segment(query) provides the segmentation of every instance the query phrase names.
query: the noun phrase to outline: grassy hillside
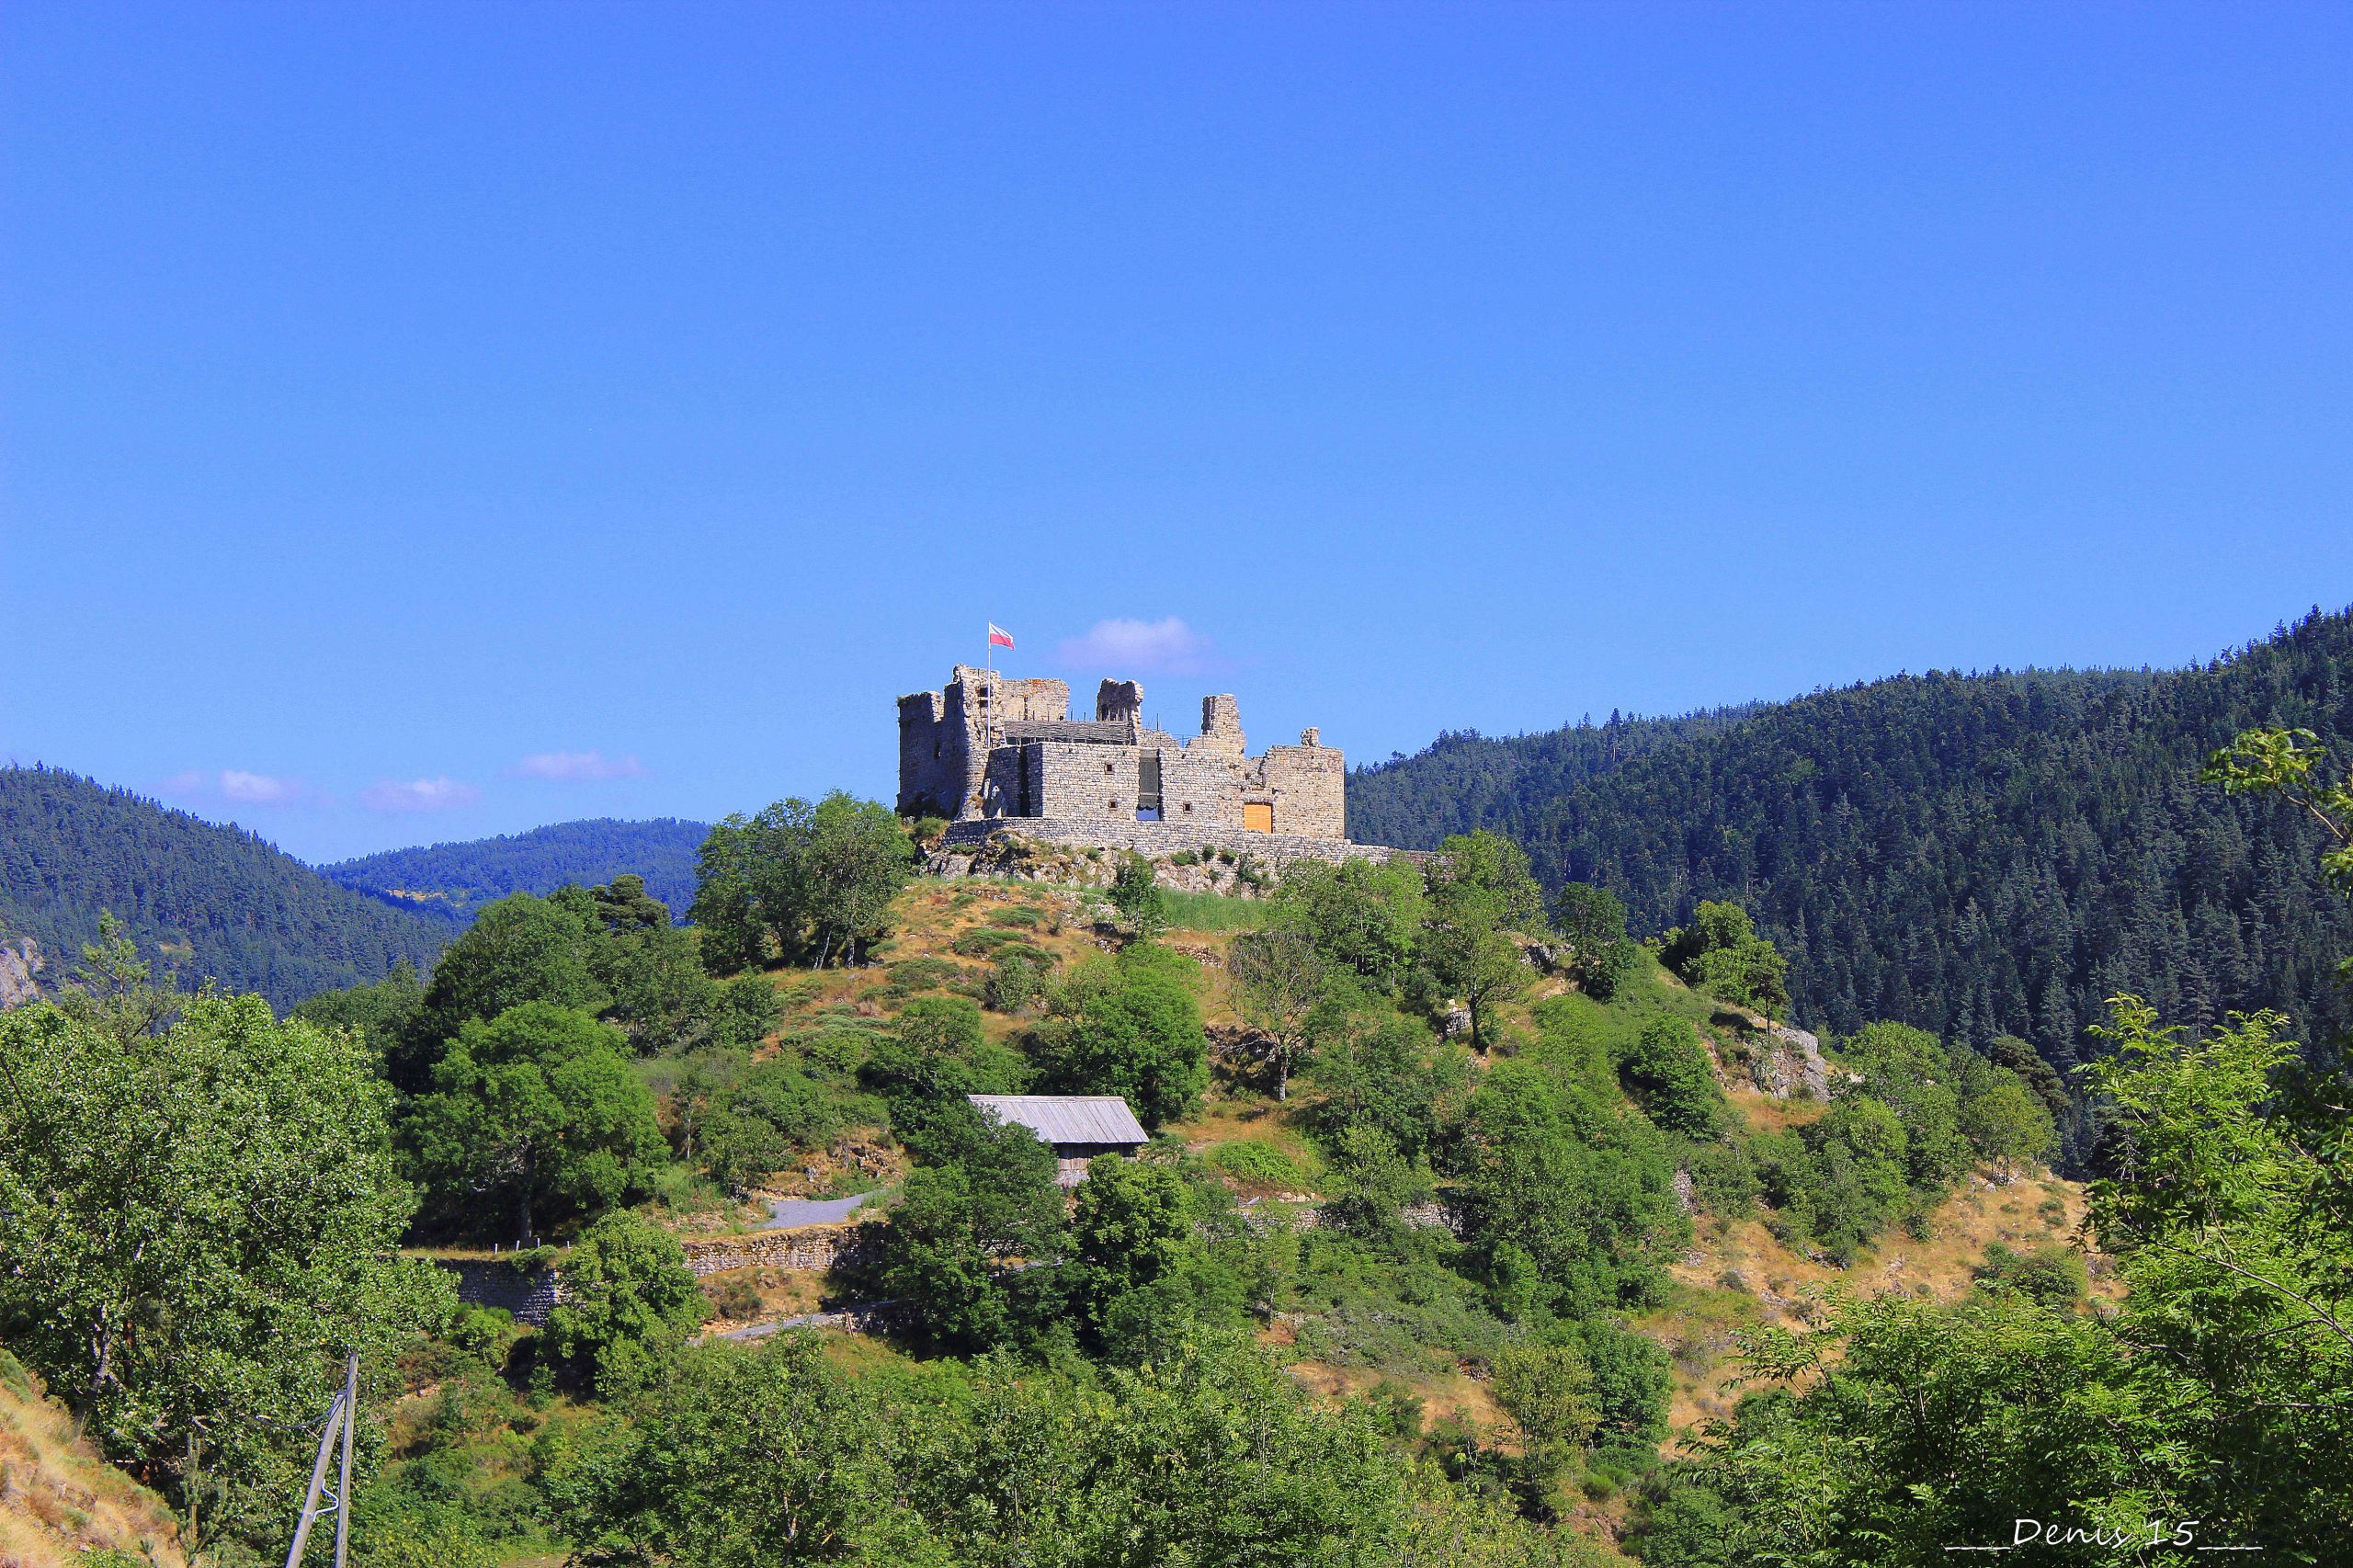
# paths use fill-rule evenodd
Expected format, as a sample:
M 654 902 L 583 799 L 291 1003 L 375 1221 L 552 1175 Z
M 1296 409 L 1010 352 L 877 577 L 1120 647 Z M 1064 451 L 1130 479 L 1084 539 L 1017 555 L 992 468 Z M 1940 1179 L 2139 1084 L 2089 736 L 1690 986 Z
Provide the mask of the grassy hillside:
M 0 1349 L 0 1561 L 18 1568 L 130 1568 L 133 1563 L 178 1568 L 187 1562 L 176 1543 L 177 1527 L 162 1500 L 103 1461 L 81 1437 L 72 1418 L 46 1395 L 36 1379 L 4 1349 Z
M 81 946 L 94 938 L 102 911 L 124 920 L 145 955 L 192 986 L 210 980 L 230 990 L 259 993 L 281 1010 L 318 993 L 381 979 L 401 962 L 426 966 L 448 940 L 446 926 L 392 909 L 329 881 L 248 832 L 207 822 L 61 769 L 0 768 L 0 931 L 35 938 L 50 959 L 42 979 L 52 984 L 69 971 Z
M 1658 1347 L 1667 1380 L 1665 1423 L 1647 1442 L 1661 1458 L 1682 1452 L 1702 1423 L 1727 1416 L 1737 1395 L 1738 1335 L 1766 1326 L 1806 1327 L 1833 1290 L 1956 1301 L 1971 1293 L 1996 1243 L 2022 1254 L 2068 1246 L 2084 1217 L 2081 1187 L 2040 1170 L 2017 1176 L 1977 1169 L 1925 1202 L 1904 1225 L 1888 1224 L 1837 1265 L 1761 1201 L 1719 1201 L 1705 1182 L 1689 1197 L 1690 1243 L 1670 1262 L 1661 1300 L 1617 1320 Z M 1260 1337 L 1318 1398 L 1391 1409 L 1406 1441 L 1438 1459 L 1514 1452 L 1517 1428 L 1492 1392 L 1494 1358 L 1526 1331 L 1491 1303 L 1456 1237 L 1427 1222 L 1389 1249 L 1319 1227 L 1295 1230 Z M 983 995 L 994 956 L 1014 942 L 1047 954 L 1064 971 L 1112 945 L 1097 892 L 981 881 L 916 884 L 894 909 L 895 930 L 876 970 L 776 972 L 787 1017 L 761 1054 L 824 1074 L 847 1072 L 913 1000 L 943 994 Z M 1329 1084 L 1311 1064 L 1279 1103 L 1248 1053 L 1222 977 L 1233 933 L 1265 918 L 1264 903 L 1192 899 L 1164 942 L 1197 962 L 1215 1070 L 1200 1111 L 1164 1130 L 1165 1147 L 1199 1162 L 1245 1206 L 1295 1228 L 1337 1190 L 1316 1126 Z M 1788 1048 L 1755 1017 L 1694 994 L 1649 959 L 1613 1001 L 1595 1004 L 1548 978 L 1506 1023 L 1505 1042 L 1483 1060 L 1461 1051 L 1470 1091 L 1506 1062 L 1552 1059 L 1562 1006 L 1573 1005 L 1588 1038 L 1622 1038 L 1664 1016 L 1693 1026 L 1730 1117 L 1720 1139 L 1686 1145 L 1695 1157 L 1819 1121 L 1828 1103 L 1757 1088 L 1765 1059 Z M 768 1267 L 706 1279 L 722 1326 L 733 1328 L 845 1300 L 844 1282 Z M 1639 1463 L 1597 1455 L 1574 1523 L 1586 1533 L 1608 1538 L 1625 1528 Z M 983 1015 L 991 1042 L 1018 1051 L 1032 1018 L 992 1008 Z M 845 1132 L 836 1146 L 888 1142 L 880 1125 Z M 799 1168 L 766 1184 L 779 1193 L 810 1186 Z M 862 1361 L 898 1359 L 906 1350 L 870 1341 Z M 737 1225 L 764 1214 L 764 1199 L 732 1214 Z M 834 1175 L 820 1153 L 811 1159 L 825 1190 Z M 720 1217 L 704 1212 L 683 1225 L 705 1230 Z
M 708 824 L 665 818 L 646 821 L 592 819 L 558 824 L 514 835 L 389 851 L 321 867 L 321 872 L 337 883 L 394 904 L 462 926 L 478 906 L 517 891 L 546 894 L 565 884 L 600 885 L 625 872 L 642 877 L 649 892 L 682 918 L 693 897 L 695 856 L 709 830 Z
M 1446 834 L 1485 825 L 1520 838 L 1548 885 L 1568 878 L 1605 885 L 1625 899 L 1639 931 L 1678 924 L 1703 897 L 1739 900 L 1790 958 L 1790 990 L 1801 1018 L 1837 1031 L 1886 1017 L 1981 1044 L 2002 1032 L 2030 1040 L 2063 1066 L 2109 994 L 2143 994 L 2169 1017 L 2202 1024 L 2231 1009 L 2279 1007 L 2312 1038 L 2353 1026 L 2353 1000 L 2329 978 L 2336 958 L 2353 945 L 2353 913 L 2318 885 L 2315 824 L 2268 801 L 2229 799 L 2195 782 L 2200 762 L 2242 729 L 2265 722 L 2309 727 L 2353 760 L 2353 617 L 2316 613 L 2269 639 L 2205 665 L 2167 672 L 2047 672 L 1908 676 L 1697 721 L 1613 722 L 1503 740 L 1449 735 L 1419 756 L 1358 771 L 1350 781 L 1351 829 L 1363 839 L 1427 847 Z

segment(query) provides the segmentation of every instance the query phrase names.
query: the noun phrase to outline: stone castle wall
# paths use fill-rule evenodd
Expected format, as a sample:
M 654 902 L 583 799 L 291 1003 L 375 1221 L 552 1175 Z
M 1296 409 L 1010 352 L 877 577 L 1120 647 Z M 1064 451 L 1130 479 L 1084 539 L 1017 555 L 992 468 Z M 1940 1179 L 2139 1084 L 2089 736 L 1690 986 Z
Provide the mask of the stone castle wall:
M 1279 745 L 1252 759 L 1232 694 L 1204 699 L 1200 733 L 1183 741 L 1142 723 L 1142 688 L 1133 681 L 1103 681 L 1091 723 L 1070 723 L 1068 686 L 1059 680 L 1017 679 L 959 665 L 944 689 L 900 699 L 900 813 L 936 814 L 951 818 L 1154 826 L 1135 822 L 1147 760 L 1159 762 L 1162 826 L 1192 825 L 1218 833 L 1334 840 L 1346 839 L 1346 757 L 1309 729 L 1297 745 Z
M 1128 821 L 1004 818 L 970 820 L 950 824 L 931 860 L 935 875 L 968 875 L 993 838 L 1029 842 L 1068 849 L 1131 850 L 1150 858 L 1223 849 L 1249 857 L 1271 870 L 1302 859 L 1336 863 L 1360 858 L 1382 861 L 1411 852 L 1336 839 L 1164 822 L 1156 824 Z

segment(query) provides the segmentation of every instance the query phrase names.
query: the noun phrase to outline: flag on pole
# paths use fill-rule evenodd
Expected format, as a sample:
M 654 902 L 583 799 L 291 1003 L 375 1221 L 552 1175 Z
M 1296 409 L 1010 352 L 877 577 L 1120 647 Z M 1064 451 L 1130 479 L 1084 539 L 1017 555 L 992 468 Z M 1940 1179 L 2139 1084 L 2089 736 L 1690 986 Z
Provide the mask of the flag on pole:
M 1015 644 L 1012 635 L 994 623 L 988 623 L 988 642 L 991 646 L 1013 649 Z

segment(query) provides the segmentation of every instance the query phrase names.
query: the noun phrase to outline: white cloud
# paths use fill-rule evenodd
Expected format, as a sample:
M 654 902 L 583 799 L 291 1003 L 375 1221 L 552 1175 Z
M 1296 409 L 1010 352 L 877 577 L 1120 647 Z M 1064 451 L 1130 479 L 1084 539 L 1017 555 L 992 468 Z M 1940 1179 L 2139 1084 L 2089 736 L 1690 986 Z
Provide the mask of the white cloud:
M 599 751 L 537 753 L 524 757 L 508 770 L 512 775 L 557 781 L 570 782 L 642 777 L 647 771 L 634 754 L 608 758 Z
M 1134 675 L 1190 675 L 1212 673 L 1223 667 L 1207 639 L 1193 631 L 1180 618 L 1170 617 L 1155 622 L 1125 618 L 1100 620 L 1082 637 L 1063 640 L 1057 649 L 1056 663 L 1065 667 L 1124 677 Z
M 475 804 L 482 797 L 477 787 L 444 776 L 410 781 L 379 780 L 359 791 L 358 802 L 369 810 L 389 812 L 414 812 L 440 811 Z
M 221 793 L 231 801 L 249 804 L 283 805 L 299 803 L 308 797 L 308 790 L 301 782 L 245 771 L 231 769 L 222 771 L 219 780 Z
M 226 802 L 239 805 L 289 807 L 331 803 L 301 781 L 238 769 L 225 769 L 216 773 L 200 770 L 184 770 L 155 786 L 158 797 L 204 802 Z

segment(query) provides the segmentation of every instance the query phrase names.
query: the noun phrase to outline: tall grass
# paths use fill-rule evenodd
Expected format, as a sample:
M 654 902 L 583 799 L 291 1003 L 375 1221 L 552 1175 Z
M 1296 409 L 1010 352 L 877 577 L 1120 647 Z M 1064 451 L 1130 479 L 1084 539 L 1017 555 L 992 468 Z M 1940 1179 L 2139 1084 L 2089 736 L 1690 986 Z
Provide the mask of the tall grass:
M 1208 932 L 1260 929 L 1269 923 L 1273 912 L 1270 901 L 1223 894 L 1164 890 L 1171 929 Z

